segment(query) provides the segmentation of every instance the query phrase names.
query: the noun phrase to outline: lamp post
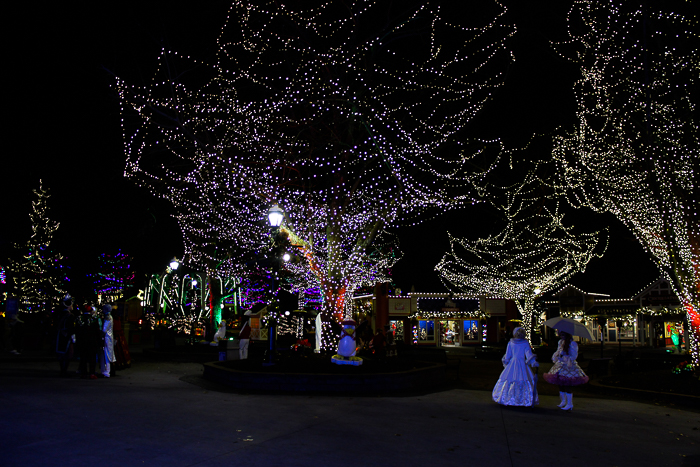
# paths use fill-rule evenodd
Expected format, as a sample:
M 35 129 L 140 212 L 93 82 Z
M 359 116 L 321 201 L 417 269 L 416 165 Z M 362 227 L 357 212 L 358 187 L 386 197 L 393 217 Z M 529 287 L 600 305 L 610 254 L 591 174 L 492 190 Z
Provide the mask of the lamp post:
M 268 311 L 270 318 L 268 325 L 268 348 L 266 361 L 263 365 L 274 365 L 273 358 L 275 348 L 275 338 L 276 328 L 274 320 L 272 318 L 272 313 L 276 308 L 272 305 L 277 303 L 276 290 L 277 275 L 279 270 L 279 260 L 276 249 L 277 235 L 284 218 L 284 212 L 276 203 L 268 210 L 268 219 L 271 230 L 271 234 L 273 238 L 273 248 L 271 256 L 272 267 L 271 282 L 271 288 L 272 296 L 270 304 L 268 306 Z
M 160 288 L 158 297 L 158 301 L 156 311 L 162 310 L 163 304 L 162 305 L 164 287 L 167 275 L 173 271 L 177 270 L 180 264 L 178 259 L 175 257 L 173 257 L 168 266 L 166 266 L 160 282 Z

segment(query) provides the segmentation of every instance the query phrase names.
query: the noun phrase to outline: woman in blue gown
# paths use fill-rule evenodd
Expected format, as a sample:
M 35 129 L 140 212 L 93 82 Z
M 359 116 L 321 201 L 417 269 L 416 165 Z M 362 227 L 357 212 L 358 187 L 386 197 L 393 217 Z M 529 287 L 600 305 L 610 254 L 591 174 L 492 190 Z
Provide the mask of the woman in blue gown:
M 502 360 L 504 368 L 492 392 L 493 400 L 499 404 L 513 406 L 533 406 L 539 403 L 536 387 L 537 380 L 530 367 L 538 367 L 539 365 L 529 343 L 525 338 L 525 331 L 521 326 L 513 330 L 513 338 L 509 341 L 506 353 Z

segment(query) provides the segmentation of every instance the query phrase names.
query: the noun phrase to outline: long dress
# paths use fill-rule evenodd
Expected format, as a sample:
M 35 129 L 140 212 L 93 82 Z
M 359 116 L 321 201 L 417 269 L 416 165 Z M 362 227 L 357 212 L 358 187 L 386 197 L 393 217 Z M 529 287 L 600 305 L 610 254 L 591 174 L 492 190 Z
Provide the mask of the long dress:
M 552 360 L 554 364 L 548 373 L 543 374 L 543 377 L 548 383 L 560 386 L 574 386 L 584 384 L 589 381 L 589 377 L 585 374 L 576 361 L 578 354 L 578 344 L 571 340 L 568 353 L 564 351 L 564 341 L 562 338 L 558 344 L 558 349 L 553 355 Z
M 104 377 L 110 377 L 110 364 L 116 362 L 114 351 L 114 344 L 113 321 L 111 316 L 104 319 L 102 329 L 104 337 L 104 348 L 99 354 L 99 358 L 100 370 Z
M 513 406 L 532 406 L 539 403 L 536 387 L 536 380 L 530 366 L 537 368 L 538 364 L 527 339 L 518 339 L 514 338 L 509 341 L 506 353 L 502 360 L 504 368 L 492 392 L 493 400 L 499 404 Z

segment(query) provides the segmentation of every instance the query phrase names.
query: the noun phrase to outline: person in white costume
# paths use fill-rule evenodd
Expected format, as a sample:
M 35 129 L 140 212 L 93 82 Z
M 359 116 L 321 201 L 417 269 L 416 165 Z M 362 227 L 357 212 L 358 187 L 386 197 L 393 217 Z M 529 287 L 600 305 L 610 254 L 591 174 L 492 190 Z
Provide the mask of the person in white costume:
M 252 313 L 249 309 L 245 313 L 243 317 L 244 323 L 239 333 L 239 360 L 248 359 L 248 351 L 250 339 L 251 329 L 249 321 Z
M 584 384 L 588 382 L 589 378 L 580 367 L 576 361 L 578 354 L 578 347 L 571 334 L 561 331 L 557 331 L 560 338 L 557 350 L 553 355 L 552 360 L 554 364 L 549 372 L 545 373 L 543 377 L 548 383 L 558 385 L 560 390 L 560 396 L 561 400 L 558 406 L 561 410 L 569 411 L 573 410 L 572 393 L 573 386 Z
M 102 351 L 98 353 L 99 364 L 102 375 L 107 378 L 111 376 L 111 363 L 115 362 L 114 345 L 113 322 L 111 315 L 112 308 L 110 304 L 106 304 L 102 307 L 103 319 L 102 331 L 104 338 L 104 347 Z
M 533 406 L 539 403 L 536 387 L 536 379 L 530 367 L 540 367 L 529 343 L 525 338 L 525 331 L 521 326 L 513 330 L 513 338 L 508 342 L 506 353 L 502 360 L 504 368 L 493 390 L 492 395 L 493 400 L 499 404 L 511 406 Z
M 219 323 L 219 325 L 218 329 L 214 336 L 213 340 L 210 344 L 210 345 L 215 346 L 217 346 L 221 340 L 225 340 L 226 338 L 226 322 L 227 321 L 223 320 Z

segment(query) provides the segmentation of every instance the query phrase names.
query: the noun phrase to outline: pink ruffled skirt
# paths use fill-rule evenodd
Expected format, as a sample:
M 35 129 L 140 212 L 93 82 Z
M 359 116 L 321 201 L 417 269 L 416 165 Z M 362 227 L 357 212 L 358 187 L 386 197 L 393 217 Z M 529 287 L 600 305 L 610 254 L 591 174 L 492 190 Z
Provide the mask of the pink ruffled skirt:
M 560 386 L 575 386 L 587 383 L 589 378 L 575 361 L 569 366 L 563 362 L 559 361 L 551 368 L 549 372 L 543 374 L 544 380 L 549 383 Z

